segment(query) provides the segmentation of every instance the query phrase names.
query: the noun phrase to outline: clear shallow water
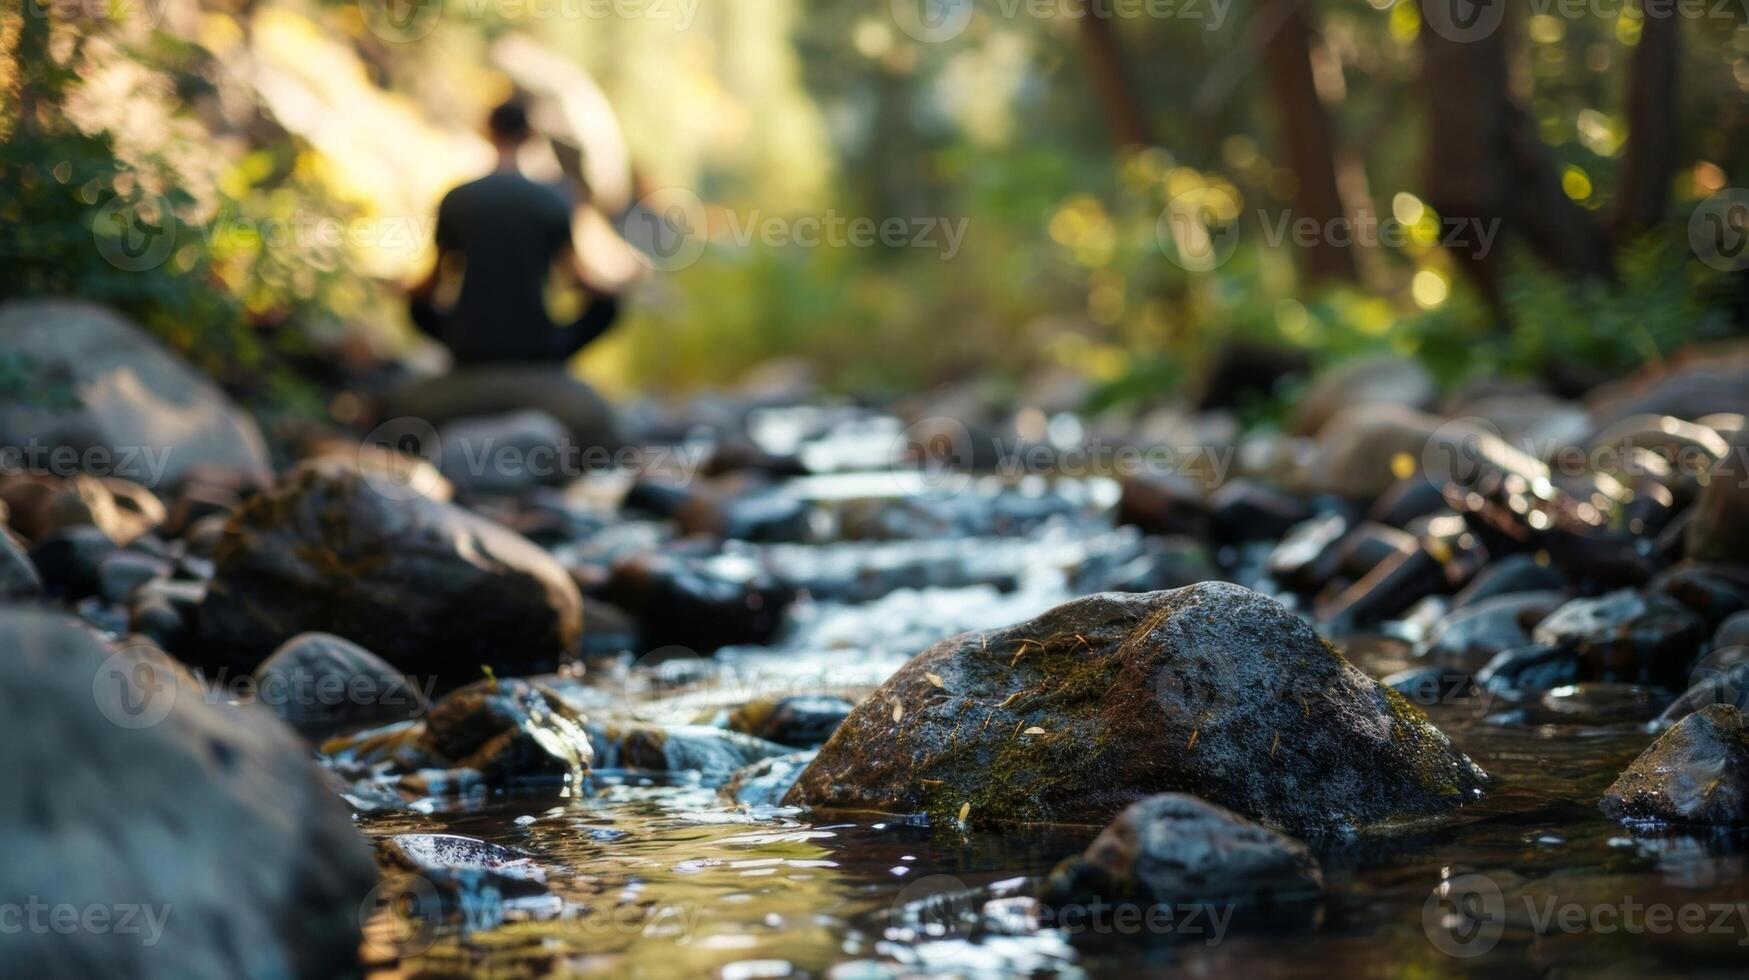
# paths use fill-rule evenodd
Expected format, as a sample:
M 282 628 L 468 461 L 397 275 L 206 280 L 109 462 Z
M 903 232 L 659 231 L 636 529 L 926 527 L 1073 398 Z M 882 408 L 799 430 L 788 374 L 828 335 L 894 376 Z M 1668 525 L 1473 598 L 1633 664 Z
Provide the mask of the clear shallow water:
M 378 975 L 564 976 L 1132 976 L 1141 971 L 1217 976 L 1664 975 L 1743 975 L 1749 968 L 1749 835 L 1631 831 L 1605 818 L 1593 805 L 1603 788 L 1652 738 L 1639 724 L 1657 705 L 1597 724 L 1577 698 L 1520 706 L 1471 700 L 1429 707 L 1433 720 L 1496 779 L 1488 797 L 1439 824 L 1388 837 L 1310 842 L 1323 865 L 1329 894 L 1299 917 L 1225 928 L 1208 916 L 1177 921 L 1172 935 L 1079 937 L 1031 926 L 1029 895 L 1038 878 L 1091 841 L 1098 827 L 1032 828 L 1001 833 L 939 831 L 873 815 L 818 820 L 795 810 L 733 806 L 697 779 L 597 771 L 581 795 L 551 790 L 461 801 L 421 801 L 420 810 L 360 815 L 373 837 L 412 832 L 463 834 L 526 851 L 546 874 L 549 897 L 476 916 L 475 926 L 376 917 L 368 931 Z M 1021 621 L 1076 594 L 1072 575 L 1090 559 L 1136 547 L 1134 532 L 1110 528 L 1109 503 L 1090 493 L 1071 512 L 1008 537 L 731 547 L 732 558 L 822 586 L 792 611 L 786 632 L 769 647 L 728 648 L 709 659 L 669 653 L 664 660 L 597 666 L 565 691 L 593 716 L 693 723 L 761 694 L 835 693 L 856 700 L 925 645 L 951 633 Z M 1371 636 L 1344 644 L 1352 661 L 1376 678 L 1408 665 L 1405 643 Z M 857 504 L 856 480 L 804 483 L 805 492 L 846 508 Z M 1449 914 L 1459 907 L 1475 909 L 1495 930 Z M 896 567 L 907 587 L 880 586 Z M 876 583 L 861 595 L 843 583 Z

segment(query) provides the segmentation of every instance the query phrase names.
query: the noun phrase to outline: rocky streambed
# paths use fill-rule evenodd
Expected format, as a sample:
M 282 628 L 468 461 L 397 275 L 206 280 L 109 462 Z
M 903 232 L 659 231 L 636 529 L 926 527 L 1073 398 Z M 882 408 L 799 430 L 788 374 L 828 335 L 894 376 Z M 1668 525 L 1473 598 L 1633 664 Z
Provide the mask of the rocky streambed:
M 0 674 L 0 757 L 19 790 L 0 798 L 0 821 L 17 844 L 2 890 L 53 907 L 148 910 L 153 942 L 115 927 L 23 930 L 4 939 L 10 961 L 44 974 L 644 976 L 1117 975 L 1142 970 L 1384 974 L 1734 972 L 1749 947 L 1749 735 L 1749 498 L 1741 367 L 1708 363 L 1580 405 L 1532 390 L 1472 390 L 1442 402 L 1412 365 L 1385 359 L 1316 383 L 1283 431 L 1242 435 L 1218 412 L 1093 419 L 1036 405 L 1011 413 L 947 395 L 935 405 L 856 406 L 782 389 L 628 413 L 638 466 L 576 472 L 528 465 L 566 455 L 550 419 L 476 419 L 405 456 L 366 440 L 313 442 L 276 476 L 196 465 L 152 490 L 109 474 L 10 474 L 0 484 L 10 533 L 0 538 L 0 626 L 13 666 Z

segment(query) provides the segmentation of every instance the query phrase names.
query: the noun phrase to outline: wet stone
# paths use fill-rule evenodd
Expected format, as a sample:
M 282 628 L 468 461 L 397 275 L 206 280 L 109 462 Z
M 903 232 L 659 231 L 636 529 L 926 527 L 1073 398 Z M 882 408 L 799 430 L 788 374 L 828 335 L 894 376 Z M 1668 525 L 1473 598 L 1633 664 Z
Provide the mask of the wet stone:
M 1421 654 L 1432 658 L 1441 665 L 1475 671 L 1486 665 L 1502 651 L 1530 644 L 1532 629 L 1568 600 L 1563 592 L 1519 592 L 1491 597 L 1457 609 L 1448 614 L 1433 627 L 1421 649 Z
M 258 699 L 301 733 L 318 740 L 348 728 L 372 727 L 421 717 L 427 709 L 425 690 L 379 657 L 343 637 L 322 633 L 305 633 L 288 640 L 253 671 Z
M 604 723 L 587 725 L 590 742 L 595 747 L 594 768 L 598 770 L 624 770 L 694 775 L 707 785 L 717 785 L 729 779 L 736 771 L 761 760 L 791 753 L 792 748 L 749 735 L 706 725 L 660 725 L 637 723 Z
M 1487 776 L 1401 696 L 1366 678 L 1281 604 L 1233 584 L 1206 583 L 1184 589 L 1139 595 L 1102 594 L 1074 600 L 1018 626 L 954 636 L 919 654 L 855 709 L 785 799 L 795 805 L 928 815 L 932 823 L 985 826 L 1040 821 L 1103 823 L 1146 795 L 1184 790 L 1295 832 L 1366 826 L 1388 818 L 1441 813 L 1477 797 Z
M 823 744 L 839 726 L 855 706 L 847 700 L 833 695 L 793 695 L 780 698 L 761 698 L 738 707 L 727 717 L 727 728 L 768 741 L 800 748 L 812 748 Z
M 1533 639 L 1539 644 L 1571 650 L 1578 655 L 1583 679 L 1658 684 L 1676 690 L 1687 685 L 1688 673 L 1707 632 L 1701 616 L 1667 595 L 1620 590 L 1601 597 L 1572 600 L 1555 611 L 1534 629 Z
M 1557 568 L 1540 561 L 1533 555 L 1520 553 L 1506 556 L 1483 567 L 1469 584 L 1457 593 L 1453 601 L 1454 607 L 1470 606 L 1496 596 L 1527 592 L 1556 592 L 1566 590 L 1569 586 L 1567 579 Z
M 748 565 L 648 553 L 615 564 L 605 597 L 638 618 L 643 643 L 650 648 L 677 645 L 705 654 L 728 644 L 769 642 L 781 624 L 784 610 L 794 600 L 794 591 L 762 570 Z
M 1057 909 L 1095 902 L 1174 906 L 1200 905 L 1268 909 L 1316 900 L 1325 889 L 1318 863 L 1302 843 L 1197 797 L 1180 793 L 1166 793 L 1144 798 L 1125 809 L 1080 856 L 1065 861 L 1052 874 L 1042 890 L 1041 901 Z
M 579 780 L 591 766 L 594 753 L 582 719 L 558 694 L 543 686 L 522 680 L 486 680 L 461 688 L 431 705 L 419 746 L 459 769 L 477 770 L 491 783 Z
M 777 807 L 782 805 L 783 798 L 808 764 L 816 757 L 818 751 L 805 751 L 767 758 L 738 770 L 718 789 L 719 797 L 733 804 L 748 807 Z
M 98 594 L 108 602 L 120 604 L 128 601 L 136 588 L 155 579 L 168 578 L 173 570 L 171 564 L 163 559 L 131 550 L 121 550 L 106 555 L 99 561 L 97 570 Z
M 89 525 L 75 525 L 52 531 L 37 542 L 28 556 L 40 575 L 47 593 L 70 600 L 96 595 L 101 585 L 99 570 L 102 559 L 118 550 L 116 543 L 97 527 Z
M 1675 566 L 1660 573 L 1647 586 L 1649 591 L 1661 592 L 1676 599 L 1703 616 L 1711 628 L 1716 628 L 1732 615 L 1749 608 L 1749 567 L 1695 563 L 1690 562 Z
M 1749 824 L 1749 734 L 1742 712 L 1730 705 L 1710 705 L 1692 713 L 1660 737 L 1634 761 L 1605 792 L 1601 805 L 1608 815 L 1629 822 L 1717 825 Z
M 1476 683 L 1486 691 L 1500 693 L 1544 691 L 1577 682 L 1582 670 L 1577 654 L 1568 649 L 1537 644 L 1530 644 L 1501 651 L 1476 674 Z

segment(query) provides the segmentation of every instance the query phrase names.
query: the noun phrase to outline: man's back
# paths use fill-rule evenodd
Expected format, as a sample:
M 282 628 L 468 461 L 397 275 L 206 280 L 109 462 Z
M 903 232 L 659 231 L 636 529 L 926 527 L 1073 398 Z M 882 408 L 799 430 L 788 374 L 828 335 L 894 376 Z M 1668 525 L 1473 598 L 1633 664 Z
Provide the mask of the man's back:
M 436 237 L 440 251 L 461 253 L 465 262 L 460 295 L 442 338 L 460 364 L 543 360 L 552 357 L 555 330 L 544 305 L 545 290 L 554 260 L 570 242 L 570 208 L 560 192 L 513 172 L 498 172 L 453 189 L 444 199 L 439 209 Z

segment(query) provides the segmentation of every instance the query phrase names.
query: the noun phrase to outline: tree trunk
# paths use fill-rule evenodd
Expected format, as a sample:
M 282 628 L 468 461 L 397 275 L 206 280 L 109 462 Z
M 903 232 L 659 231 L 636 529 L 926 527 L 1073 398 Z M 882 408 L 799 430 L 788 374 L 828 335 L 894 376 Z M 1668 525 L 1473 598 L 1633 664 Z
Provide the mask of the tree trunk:
M 1501 244 L 1510 237 L 1522 238 L 1545 263 L 1571 279 L 1612 279 L 1609 245 L 1596 217 L 1567 198 L 1528 115 L 1512 95 L 1509 80 L 1509 18 L 1477 39 L 1452 40 L 1427 24 L 1426 8 L 1436 4 L 1467 3 L 1471 0 L 1423 0 L 1424 22 L 1420 35 L 1429 134 L 1425 183 L 1428 201 L 1442 218 L 1441 239 L 1498 309 L 1503 268 Z
M 1305 272 L 1311 280 L 1359 281 L 1351 216 L 1345 206 L 1338 179 L 1335 147 L 1330 117 L 1316 86 L 1311 60 L 1312 45 L 1319 43 L 1305 0 L 1266 0 L 1259 22 L 1265 34 L 1262 42 L 1286 157 L 1296 179 L 1293 219 L 1312 218 L 1320 229 L 1342 228 L 1342 244 L 1321 231 L 1313 244 L 1302 250 Z
M 1146 115 L 1128 71 L 1122 49 L 1112 25 L 1111 0 L 1083 0 L 1078 30 L 1087 69 L 1116 147 L 1120 150 L 1152 144 Z
M 1680 53 L 1679 22 L 1672 7 L 1662 5 L 1656 14 L 1641 0 L 1642 30 L 1633 58 L 1627 110 L 1628 136 L 1617 199 L 1611 217 L 1611 230 L 1617 241 L 1656 225 L 1664 218 L 1670 202 L 1671 186 L 1678 166 L 1680 134 L 1676 114 L 1676 100 Z

